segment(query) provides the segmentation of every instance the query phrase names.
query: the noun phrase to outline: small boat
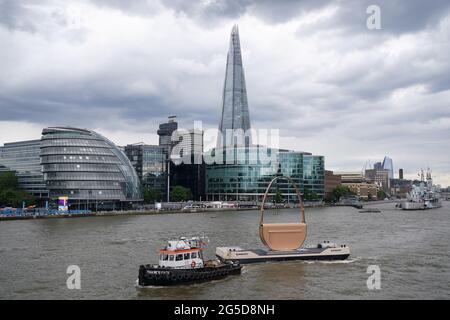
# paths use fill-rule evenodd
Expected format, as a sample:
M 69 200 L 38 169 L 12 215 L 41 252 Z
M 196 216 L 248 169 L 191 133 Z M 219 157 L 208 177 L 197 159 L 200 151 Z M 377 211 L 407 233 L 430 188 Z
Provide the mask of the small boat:
M 373 208 L 369 208 L 367 209 L 359 210 L 359 213 L 379 213 L 382 211 L 379 209 Z
M 138 280 L 139 287 L 154 286 L 164 286 L 206 281 L 223 278 L 229 275 L 236 274 L 240 274 L 242 267 L 239 263 L 234 261 L 226 262 L 218 260 L 212 260 L 204 261 L 202 246 L 208 243 L 206 237 L 194 237 L 190 238 L 182 237 L 177 240 L 168 241 L 167 246 L 159 251 L 159 260 L 158 265 L 141 265 L 139 269 Z

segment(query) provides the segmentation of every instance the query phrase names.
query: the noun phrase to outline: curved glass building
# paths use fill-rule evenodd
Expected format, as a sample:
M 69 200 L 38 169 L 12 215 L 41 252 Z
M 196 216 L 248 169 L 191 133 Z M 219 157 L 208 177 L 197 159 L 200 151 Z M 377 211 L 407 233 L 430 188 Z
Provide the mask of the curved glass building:
M 113 143 L 101 135 L 93 131 L 69 127 L 52 127 L 43 129 L 40 148 L 40 155 L 42 170 L 51 200 L 56 200 L 62 197 L 68 197 L 70 209 L 110 209 L 127 207 L 135 201 L 142 200 L 140 189 L 139 179 L 131 163 L 124 153 Z

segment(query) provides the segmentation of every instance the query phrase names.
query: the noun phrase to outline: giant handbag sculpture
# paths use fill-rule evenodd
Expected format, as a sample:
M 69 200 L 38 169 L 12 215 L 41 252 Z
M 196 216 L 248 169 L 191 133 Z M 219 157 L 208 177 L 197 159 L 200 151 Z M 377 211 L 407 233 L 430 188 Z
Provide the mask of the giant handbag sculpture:
M 302 246 L 306 238 L 307 233 L 307 229 L 305 221 L 305 216 L 302 198 L 300 193 L 297 187 L 291 178 L 282 176 L 278 176 L 273 178 L 266 190 L 261 206 L 261 210 L 259 232 L 261 240 L 266 246 L 273 250 L 282 251 L 294 250 Z M 264 207 L 268 194 L 273 183 L 278 180 L 288 180 L 293 186 L 297 195 L 299 202 L 301 217 L 301 221 L 296 223 L 264 223 Z

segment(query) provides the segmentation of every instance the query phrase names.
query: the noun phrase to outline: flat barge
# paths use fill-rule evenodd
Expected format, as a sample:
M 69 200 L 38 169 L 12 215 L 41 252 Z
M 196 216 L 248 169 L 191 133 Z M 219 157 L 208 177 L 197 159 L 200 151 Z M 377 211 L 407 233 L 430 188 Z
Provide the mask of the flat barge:
M 216 255 L 220 260 L 225 262 L 232 261 L 237 261 L 241 264 L 259 263 L 263 262 L 278 261 L 307 260 L 318 260 L 325 261 L 346 260 L 350 255 L 350 248 L 346 245 L 337 245 L 329 242 L 325 242 L 314 248 L 302 248 L 286 251 L 278 251 L 267 249 L 257 249 L 247 250 L 240 247 L 220 247 L 216 248 Z

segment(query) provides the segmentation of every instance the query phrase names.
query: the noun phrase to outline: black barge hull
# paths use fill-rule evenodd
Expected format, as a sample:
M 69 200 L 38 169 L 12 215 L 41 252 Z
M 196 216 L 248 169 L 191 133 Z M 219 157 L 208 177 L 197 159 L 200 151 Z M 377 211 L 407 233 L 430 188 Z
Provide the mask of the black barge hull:
M 151 265 L 141 265 L 139 270 L 138 281 L 139 286 L 143 287 L 150 286 L 166 286 L 184 284 L 208 281 L 225 278 L 229 275 L 237 274 L 241 273 L 242 266 L 238 263 L 228 264 L 215 267 L 209 267 L 190 269 L 179 269 L 161 268 Z

